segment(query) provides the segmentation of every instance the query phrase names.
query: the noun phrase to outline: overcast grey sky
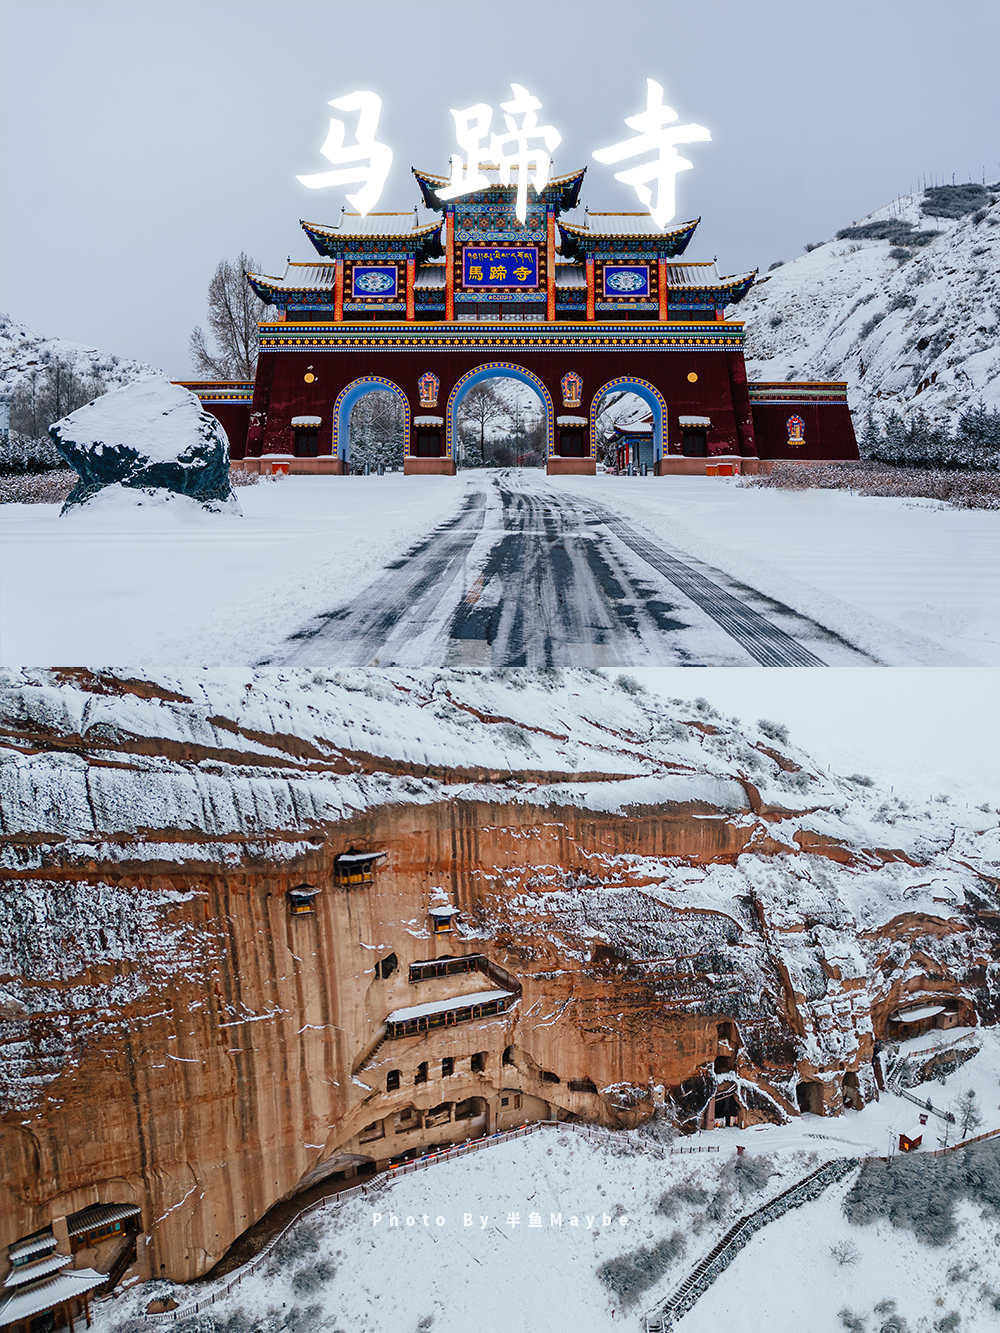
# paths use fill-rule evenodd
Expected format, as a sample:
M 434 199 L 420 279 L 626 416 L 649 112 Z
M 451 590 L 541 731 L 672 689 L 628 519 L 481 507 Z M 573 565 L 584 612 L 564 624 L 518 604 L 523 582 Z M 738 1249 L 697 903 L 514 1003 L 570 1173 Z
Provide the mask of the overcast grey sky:
M 176 377 L 191 373 L 186 344 L 193 324 L 204 321 L 205 288 L 218 261 L 246 249 L 271 273 L 282 273 L 286 256 L 311 257 L 297 219 L 329 220 L 344 203 L 341 190 L 308 191 L 294 176 L 320 170 L 331 98 L 370 88 L 384 98 L 379 138 L 394 148 L 394 164 L 379 209 L 409 208 L 418 201 L 409 166 L 444 172 L 455 145 L 449 108 L 507 99 L 511 80 L 528 86 L 564 139 L 554 155 L 557 171 L 589 165 L 583 200 L 595 208 L 638 209 L 635 193 L 589 155 L 629 134 L 622 119 L 643 109 L 646 77 L 658 79 L 681 118 L 708 126 L 713 141 L 683 150 L 696 165 L 678 178 L 678 220 L 703 215 L 690 258 L 717 258 L 726 274 L 788 258 L 933 174 L 937 179 L 996 179 L 1000 104 L 996 74 L 1000 5 L 992 0 L 646 0 L 28 0 L 0 0 L 3 23 L 0 307 L 37 330 L 150 361 Z

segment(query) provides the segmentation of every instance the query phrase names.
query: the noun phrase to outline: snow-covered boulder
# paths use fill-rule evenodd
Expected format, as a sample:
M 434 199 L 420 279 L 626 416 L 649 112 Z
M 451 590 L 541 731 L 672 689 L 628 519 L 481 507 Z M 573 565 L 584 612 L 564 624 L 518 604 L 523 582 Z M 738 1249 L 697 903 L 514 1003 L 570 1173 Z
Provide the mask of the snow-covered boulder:
M 98 398 L 52 425 L 49 433 L 58 450 L 81 479 L 64 504 L 63 513 L 88 502 L 107 487 L 118 486 L 163 499 L 173 495 L 184 496 L 215 512 L 240 512 L 229 482 L 229 447 L 225 432 L 216 418 L 202 410 L 199 399 L 194 394 L 158 376 L 148 376 Z

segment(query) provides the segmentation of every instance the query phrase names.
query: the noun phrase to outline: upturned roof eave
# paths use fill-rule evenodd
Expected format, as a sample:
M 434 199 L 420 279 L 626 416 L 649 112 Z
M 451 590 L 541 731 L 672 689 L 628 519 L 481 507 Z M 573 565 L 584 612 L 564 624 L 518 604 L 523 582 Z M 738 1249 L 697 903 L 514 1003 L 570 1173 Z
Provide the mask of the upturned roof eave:
M 559 220 L 557 224 L 560 229 L 578 238 L 615 240 L 628 239 L 646 239 L 660 241 L 670 238 L 681 238 L 689 232 L 693 234 L 701 220 L 700 216 L 676 227 L 660 231 L 639 232 L 631 231 L 598 231 L 590 228 L 586 225 Z

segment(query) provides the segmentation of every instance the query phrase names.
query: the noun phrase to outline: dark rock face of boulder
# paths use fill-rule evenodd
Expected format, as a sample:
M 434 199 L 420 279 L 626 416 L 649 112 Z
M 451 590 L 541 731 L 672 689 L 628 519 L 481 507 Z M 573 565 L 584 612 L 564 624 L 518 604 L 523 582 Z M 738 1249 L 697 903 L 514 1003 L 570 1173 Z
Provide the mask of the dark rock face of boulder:
M 85 503 L 111 484 L 148 492 L 170 492 L 188 497 L 215 511 L 232 508 L 236 503 L 229 481 L 229 442 L 219 421 L 203 410 L 195 394 L 152 375 L 98 398 L 50 427 L 50 436 L 60 453 L 81 478 L 63 506 L 63 514 Z

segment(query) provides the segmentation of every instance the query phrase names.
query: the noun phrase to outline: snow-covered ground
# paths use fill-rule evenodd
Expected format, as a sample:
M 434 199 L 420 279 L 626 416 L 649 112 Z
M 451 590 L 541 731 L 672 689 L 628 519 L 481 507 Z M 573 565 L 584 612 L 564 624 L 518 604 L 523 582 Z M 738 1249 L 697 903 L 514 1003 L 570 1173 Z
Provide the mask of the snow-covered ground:
M 463 472 L 457 477 L 292 477 L 239 491 L 244 518 L 183 512 L 177 507 L 102 506 L 61 519 L 55 505 L 4 505 L 0 511 L 2 656 L 6 664 L 244 665 L 263 659 L 312 616 L 348 603 L 416 541 L 458 510 L 472 488 L 489 485 L 485 472 Z M 790 492 L 750 489 L 719 478 L 546 478 L 541 472 L 523 471 L 522 484 L 550 496 L 566 490 L 615 509 L 635 524 L 841 633 L 890 666 L 1000 665 L 1000 522 L 994 512 L 943 509 L 932 502 L 860 497 L 833 491 Z
M 718 1145 L 719 1153 L 666 1156 L 642 1134 L 620 1133 L 591 1140 L 554 1128 L 404 1177 L 376 1200 L 359 1199 L 313 1214 L 281 1254 L 211 1307 L 212 1328 L 381 1333 L 465 1333 L 471 1326 L 483 1333 L 602 1333 L 641 1327 L 641 1315 L 667 1297 L 739 1215 L 786 1189 L 820 1162 L 838 1156 L 882 1155 L 920 1113 L 910 1101 L 884 1092 L 878 1102 L 834 1120 L 805 1115 L 784 1126 L 719 1130 L 676 1142 L 686 1147 Z M 850 1225 L 841 1209 L 856 1172 L 812 1202 L 790 1212 L 757 1235 L 677 1326 L 685 1333 L 766 1328 L 771 1333 L 842 1333 L 841 1309 L 869 1317 L 865 1328 L 877 1333 L 891 1311 L 869 1318 L 877 1305 L 891 1300 L 907 1324 L 888 1326 L 892 1333 L 931 1333 L 938 1321 L 957 1311 L 963 1333 L 991 1333 L 998 1317 L 988 1292 L 1000 1292 L 1000 1219 L 967 1202 L 957 1205 L 958 1235 L 943 1246 L 933 1247 L 885 1220 L 866 1226 Z M 945 1107 L 970 1087 L 977 1091 L 984 1117 L 978 1133 L 999 1127 L 1000 1040 L 994 1030 L 983 1030 L 980 1053 L 946 1080 L 914 1091 Z M 599 1265 L 677 1233 L 684 1246 L 657 1283 L 625 1309 L 598 1277 Z M 151 1297 L 171 1294 L 181 1307 L 218 1289 L 212 1283 L 189 1290 L 152 1282 L 98 1306 L 95 1333 L 110 1333 L 141 1314 Z M 774 1176 L 744 1198 L 731 1187 L 736 1146 L 773 1160 Z M 679 1183 L 703 1188 L 710 1199 L 679 1204 L 671 1217 L 656 1212 L 663 1193 Z M 830 1251 L 844 1241 L 855 1245 L 860 1258 L 842 1266 Z M 730 1189 L 713 1220 L 710 1201 Z M 937 1146 L 933 1125 L 923 1147 Z M 934 1045 L 929 1036 L 908 1044 Z
M 196 505 L 100 504 L 61 519 L 58 505 L 4 505 L 0 511 L 0 547 L 4 570 L 0 580 L 0 651 L 5 664 L 227 665 L 252 663 L 318 612 L 348 601 L 462 502 L 468 478 L 390 476 L 380 477 L 291 477 L 238 489 L 243 517 L 205 513 Z
M 747 321 L 746 367 L 751 381 L 847 379 L 849 400 L 859 432 L 870 409 L 878 422 L 894 409 L 906 418 L 920 408 L 934 421 L 953 429 L 959 413 L 982 398 L 988 406 L 1000 406 L 1000 203 L 994 203 L 981 219 L 977 211 L 959 219 L 936 218 L 922 212 L 923 191 L 901 198 L 852 225 L 899 220 L 911 223 L 914 231 L 940 231 L 926 246 L 913 246 L 901 262 L 891 253 L 905 247 L 905 240 L 834 239 L 759 277 L 745 299 L 726 313 Z
M 742 487 L 736 479 L 690 477 L 634 478 L 603 475 L 596 478 L 564 477 L 549 482 L 596 499 L 664 540 L 819 621 L 891 666 L 1000 665 L 1000 520 L 990 511 L 950 510 L 930 501 L 861 497 L 835 490 L 782 491 Z

